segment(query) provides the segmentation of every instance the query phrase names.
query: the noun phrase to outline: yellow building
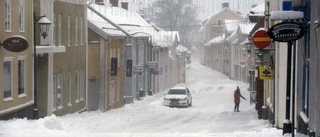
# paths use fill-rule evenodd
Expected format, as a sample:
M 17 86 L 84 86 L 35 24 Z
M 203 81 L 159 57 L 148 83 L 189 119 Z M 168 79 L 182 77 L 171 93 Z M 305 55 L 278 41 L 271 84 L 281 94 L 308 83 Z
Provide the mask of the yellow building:
M 0 119 L 10 119 L 14 117 L 22 117 L 32 118 L 33 110 L 33 54 L 33 17 L 32 2 L 27 2 L 24 0 L 1 0 L 0 3 L 0 43 L 3 44 L 5 40 L 11 37 L 23 37 L 27 42 L 28 46 L 26 50 L 19 52 L 15 52 L 9 51 L 4 48 L 7 45 L 2 45 L 0 48 Z

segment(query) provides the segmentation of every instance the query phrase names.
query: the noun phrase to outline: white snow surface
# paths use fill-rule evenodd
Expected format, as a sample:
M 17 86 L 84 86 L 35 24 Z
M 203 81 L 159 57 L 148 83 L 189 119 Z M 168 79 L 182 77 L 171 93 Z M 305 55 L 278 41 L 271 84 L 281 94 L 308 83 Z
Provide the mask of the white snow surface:
M 255 106 L 250 105 L 248 88 L 247 84 L 229 79 L 225 76 L 209 68 L 202 66 L 198 61 L 194 60 L 187 68 L 187 80 L 185 84 L 181 84 L 176 86 L 187 86 L 190 90 L 192 94 L 193 100 L 192 106 L 188 108 L 171 108 L 163 106 L 162 103 L 165 91 L 163 91 L 152 96 L 144 97 L 142 101 L 136 101 L 132 104 L 128 104 L 121 108 L 112 110 L 105 112 L 96 111 L 73 114 L 58 117 L 54 115 L 36 120 L 16 119 L 4 121 L 0 121 L 0 136 L 3 137 L 64 137 L 101 137 L 194 137 L 265 137 L 277 137 L 282 136 L 282 131 L 271 126 L 268 121 L 258 119 Z M 240 108 L 240 112 L 233 112 L 234 103 L 233 102 L 233 93 L 237 86 L 239 86 L 242 94 L 248 100 L 241 100 Z M 303 135 L 296 135 L 299 137 Z

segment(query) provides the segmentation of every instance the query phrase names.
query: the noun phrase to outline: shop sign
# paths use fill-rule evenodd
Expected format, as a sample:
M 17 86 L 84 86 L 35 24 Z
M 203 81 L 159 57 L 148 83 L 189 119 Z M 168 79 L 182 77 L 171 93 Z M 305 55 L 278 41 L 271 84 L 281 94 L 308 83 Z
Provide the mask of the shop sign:
M 24 37 L 20 36 L 14 36 L 12 37 L 11 37 L 5 40 L 2 45 L 3 45 L 4 48 L 9 51 L 14 52 L 21 52 L 27 49 L 28 47 L 28 43 L 26 39 Z
M 276 41 L 283 42 L 291 42 L 301 38 L 304 34 L 305 33 L 305 29 L 301 24 L 294 22 L 281 22 L 283 23 L 279 23 L 273 26 L 268 30 L 268 34 L 270 38 Z
M 133 72 L 143 72 L 144 70 L 144 66 L 138 65 L 137 66 L 133 66 Z

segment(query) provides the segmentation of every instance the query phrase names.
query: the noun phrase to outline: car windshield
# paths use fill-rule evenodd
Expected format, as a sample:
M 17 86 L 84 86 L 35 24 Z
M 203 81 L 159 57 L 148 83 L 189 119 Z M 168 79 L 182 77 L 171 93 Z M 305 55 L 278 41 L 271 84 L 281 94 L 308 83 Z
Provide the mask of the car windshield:
M 186 93 L 186 91 L 182 89 L 172 89 L 167 93 L 170 94 L 180 94 L 185 95 Z

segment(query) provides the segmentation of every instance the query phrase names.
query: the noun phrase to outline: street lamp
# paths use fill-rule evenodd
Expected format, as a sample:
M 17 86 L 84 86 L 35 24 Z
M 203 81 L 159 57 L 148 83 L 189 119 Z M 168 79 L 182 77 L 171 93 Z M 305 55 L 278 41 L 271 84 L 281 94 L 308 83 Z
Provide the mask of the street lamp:
M 245 42 L 245 45 L 247 49 L 248 54 L 252 55 L 251 54 L 251 53 L 252 43 L 253 45 L 252 41 L 248 40 L 249 41 Z
M 34 55 L 33 53 L 34 61 L 34 106 L 33 115 L 33 119 L 38 119 L 37 99 L 37 95 L 36 78 L 36 26 L 37 22 L 38 22 L 40 29 L 40 34 L 44 39 L 48 36 L 48 32 L 50 27 L 51 22 L 50 21 L 45 15 L 43 16 L 38 16 L 38 19 L 35 13 L 34 14 L 34 43 Z

